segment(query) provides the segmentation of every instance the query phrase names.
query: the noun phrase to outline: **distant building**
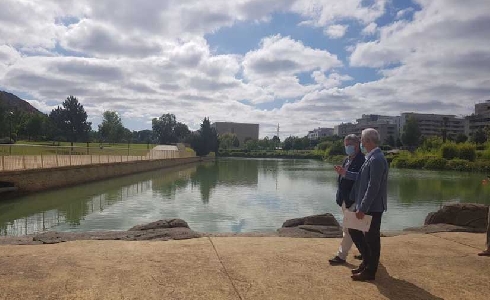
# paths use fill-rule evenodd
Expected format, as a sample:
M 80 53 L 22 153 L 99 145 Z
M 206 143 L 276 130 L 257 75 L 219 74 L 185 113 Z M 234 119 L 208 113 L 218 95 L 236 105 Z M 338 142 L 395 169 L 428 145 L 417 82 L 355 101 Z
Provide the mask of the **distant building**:
M 324 137 L 328 137 L 333 136 L 334 132 L 334 128 L 320 128 L 320 127 L 308 132 L 308 135 L 307 135 L 310 140 L 316 140 L 320 139 Z
M 349 134 L 356 133 L 357 129 L 356 128 L 356 124 L 350 123 L 344 123 L 334 126 L 334 135 L 341 136 L 339 137 L 344 137 Z
M 244 123 L 224 122 L 216 122 L 212 124 L 211 123 L 211 127 L 215 128 L 219 136 L 228 133 L 236 135 L 239 141 L 241 147 L 243 145 L 246 139 L 250 139 L 259 140 L 259 124 Z
M 425 114 L 418 113 L 402 113 L 401 115 L 400 124 L 401 128 L 400 135 L 403 134 L 403 128 L 406 123 L 408 119 L 413 118 L 418 122 L 419 127 L 422 136 L 426 137 L 433 136 L 437 136 L 441 137 L 444 129 L 445 128 L 447 132 L 447 136 L 453 138 L 460 134 L 465 134 L 466 121 L 462 118 L 459 118 L 454 115 Z
M 384 144 L 389 137 L 392 136 L 394 141 L 399 137 L 400 117 L 398 116 L 386 116 L 371 114 L 367 115 L 362 115 L 362 117 L 356 120 L 358 123 L 346 123 L 340 124 L 334 127 L 334 134 L 343 137 L 349 134 L 355 134 L 360 136 L 363 130 L 367 128 L 373 128 L 377 130 L 380 135 L 381 143 Z
M 481 103 L 475 104 L 475 109 L 474 114 L 470 115 L 471 116 L 466 117 L 466 135 L 471 136 L 475 132 L 480 129 L 484 129 L 488 126 L 490 126 L 490 100 L 486 100 L 486 101 Z

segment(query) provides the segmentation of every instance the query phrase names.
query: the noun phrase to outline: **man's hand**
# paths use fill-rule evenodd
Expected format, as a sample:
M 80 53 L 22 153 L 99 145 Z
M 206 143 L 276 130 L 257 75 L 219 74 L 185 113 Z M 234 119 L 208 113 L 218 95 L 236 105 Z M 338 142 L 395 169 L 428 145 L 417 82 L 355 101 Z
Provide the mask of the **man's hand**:
M 346 172 L 346 169 L 341 166 L 337 165 L 335 166 L 334 167 L 334 168 L 337 173 L 342 176 L 345 176 Z
M 365 213 L 360 211 L 357 211 L 356 214 L 357 219 L 363 219 L 365 215 Z

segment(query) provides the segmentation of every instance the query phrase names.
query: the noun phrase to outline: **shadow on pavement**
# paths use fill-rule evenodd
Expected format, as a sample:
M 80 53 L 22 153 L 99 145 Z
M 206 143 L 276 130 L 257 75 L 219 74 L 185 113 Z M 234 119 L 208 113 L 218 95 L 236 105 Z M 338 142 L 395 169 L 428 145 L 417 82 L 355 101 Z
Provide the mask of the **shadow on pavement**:
M 433 295 L 425 290 L 412 283 L 408 282 L 404 280 L 394 278 L 389 274 L 384 266 L 380 263 L 376 277 L 376 281 L 373 282 L 377 287 L 380 293 L 387 298 L 393 300 L 414 300 L 418 299 L 435 300 L 442 300 L 444 299 Z

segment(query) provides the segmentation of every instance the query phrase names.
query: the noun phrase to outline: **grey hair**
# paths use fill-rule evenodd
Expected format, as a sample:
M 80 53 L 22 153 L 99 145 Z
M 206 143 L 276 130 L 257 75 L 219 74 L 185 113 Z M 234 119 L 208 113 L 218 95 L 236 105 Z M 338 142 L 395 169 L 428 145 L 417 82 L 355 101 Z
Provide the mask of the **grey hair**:
M 361 134 L 362 139 L 369 141 L 375 144 L 375 145 L 379 145 L 380 141 L 380 136 L 377 130 L 376 130 L 372 128 L 367 128 L 363 130 Z
M 346 136 L 345 135 L 344 141 L 348 141 L 358 144 L 360 143 L 360 141 L 359 137 L 354 134 L 350 134 Z

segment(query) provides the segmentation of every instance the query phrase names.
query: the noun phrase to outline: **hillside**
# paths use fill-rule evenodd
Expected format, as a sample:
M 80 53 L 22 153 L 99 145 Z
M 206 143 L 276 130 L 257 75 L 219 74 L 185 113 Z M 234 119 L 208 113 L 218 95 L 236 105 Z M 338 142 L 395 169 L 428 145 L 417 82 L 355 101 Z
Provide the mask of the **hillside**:
M 15 95 L 4 91 L 0 91 L 0 107 L 6 108 L 7 110 L 16 109 L 24 112 L 33 114 L 34 113 L 42 113 L 26 101 L 21 99 Z

